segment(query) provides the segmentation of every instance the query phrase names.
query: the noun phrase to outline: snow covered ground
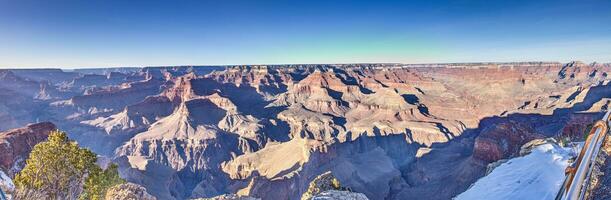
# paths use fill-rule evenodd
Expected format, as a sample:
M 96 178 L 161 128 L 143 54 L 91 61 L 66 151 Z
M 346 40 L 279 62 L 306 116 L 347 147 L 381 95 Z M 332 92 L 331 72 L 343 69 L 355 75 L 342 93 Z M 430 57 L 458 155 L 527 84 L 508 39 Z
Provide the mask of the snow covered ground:
M 473 186 L 463 193 L 454 198 L 457 200 L 477 200 L 481 199 L 492 200 L 527 199 L 540 199 L 538 200 L 554 199 L 565 177 L 564 170 L 569 164 L 568 160 L 575 154 L 578 148 L 563 148 L 557 145 L 548 143 L 537 147 L 528 155 L 511 159 L 507 162 L 502 164 L 496 168 L 488 175 L 478 180 Z
M 14 189 L 14 185 L 11 179 L 2 171 L 0 171 L 0 189 L 6 194 L 7 191 L 13 191 Z

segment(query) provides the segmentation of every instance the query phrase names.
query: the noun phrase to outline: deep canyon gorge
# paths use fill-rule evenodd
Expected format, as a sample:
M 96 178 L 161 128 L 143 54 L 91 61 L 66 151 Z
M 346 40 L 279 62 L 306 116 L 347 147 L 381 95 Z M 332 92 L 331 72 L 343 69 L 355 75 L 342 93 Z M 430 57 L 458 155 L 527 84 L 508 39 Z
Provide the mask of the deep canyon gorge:
M 120 175 L 129 182 L 141 185 L 159 199 L 186 199 L 236 194 L 264 199 L 300 199 L 312 180 L 329 171 L 346 187 L 371 199 L 450 199 L 463 192 L 477 180 L 485 175 L 488 164 L 517 156 L 522 145 L 534 139 L 555 138 L 578 138 L 588 125 L 602 116 L 611 103 L 611 64 L 572 62 L 518 62 L 508 63 L 404 64 L 318 64 L 294 65 L 191 66 L 60 70 L 56 69 L 0 69 L 0 131 L 8 132 L 0 137 L 0 150 L 7 153 L 0 155 L 0 170 L 11 177 L 22 167 L 32 144 L 45 139 L 38 135 L 25 135 L 35 129 L 61 129 L 82 146 L 89 148 L 107 161 L 119 164 Z

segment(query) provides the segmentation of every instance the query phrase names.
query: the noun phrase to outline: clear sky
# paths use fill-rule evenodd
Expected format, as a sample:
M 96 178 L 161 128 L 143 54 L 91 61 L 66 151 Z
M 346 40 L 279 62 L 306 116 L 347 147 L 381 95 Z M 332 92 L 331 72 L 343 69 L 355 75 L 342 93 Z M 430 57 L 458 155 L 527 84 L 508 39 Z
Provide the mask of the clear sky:
M 0 67 L 78 67 L 188 65 L 251 64 L 390 62 L 415 63 L 495 61 L 568 61 L 573 60 L 611 62 L 611 0 L 475 0 L 361 1 L 325 0 L 317 1 L 235 0 L 189 1 L 84 0 L 0 0 Z

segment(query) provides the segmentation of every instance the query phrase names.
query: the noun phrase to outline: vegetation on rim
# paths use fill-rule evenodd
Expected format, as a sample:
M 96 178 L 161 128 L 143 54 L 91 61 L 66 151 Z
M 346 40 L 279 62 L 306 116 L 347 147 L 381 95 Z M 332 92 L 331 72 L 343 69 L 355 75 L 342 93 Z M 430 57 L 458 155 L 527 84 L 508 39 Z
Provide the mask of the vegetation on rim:
M 26 162 L 24 169 L 16 175 L 15 180 L 16 190 L 15 199 L 103 199 L 107 189 L 110 187 L 125 182 L 118 176 L 117 166 L 113 164 L 103 171 L 96 163 L 97 159 L 96 154 L 85 148 L 80 148 L 76 142 L 69 139 L 66 133 L 56 130 L 49 135 L 48 141 L 42 142 L 35 146 Z

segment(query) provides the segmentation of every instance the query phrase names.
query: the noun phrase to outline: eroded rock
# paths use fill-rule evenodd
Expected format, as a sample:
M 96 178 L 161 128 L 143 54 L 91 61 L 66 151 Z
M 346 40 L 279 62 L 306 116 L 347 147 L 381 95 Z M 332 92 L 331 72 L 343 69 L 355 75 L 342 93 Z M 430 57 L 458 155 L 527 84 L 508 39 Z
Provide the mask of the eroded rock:
M 365 195 L 361 193 L 358 193 L 347 191 L 329 190 L 320 193 L 311 198 L 313 200 L 368 200 L 368 199 Z
M 33 148 L 38 143 L 46 140 L 51 131 L 56 130 L 56 127 L 53 123 L 47 122 L 27 125 L 26 127 L 9 130 L 4 132 L 0 132 L 0 170 L 4 170 L 9 177 L 13 177 L 18 172 L 25 166 L 25 162 Z
M 308 188 L 306 192 L 302 195 L 301 200 L 308 200 L 315 199 L 318 195 L 322 199 L 324 199 L 323 196 L 327 196 L 332 199 L 333 194 L 338 195 L 338 192 L 329 193 L 325 195 L 321 194 L 324 192 L 333 190 L 337 190 L 341 188 L 339 181 L 333 176 L 331 172 L 325 172 L 317 177 L 310 183 Z
M 108 189 L 105 199 L 106 200 L 156 200 L 155 196 L 150 195 L 145 188 L 139 185 L 131 183 L 127 183 L 123 184 L 120 184 L 112 187 Z

